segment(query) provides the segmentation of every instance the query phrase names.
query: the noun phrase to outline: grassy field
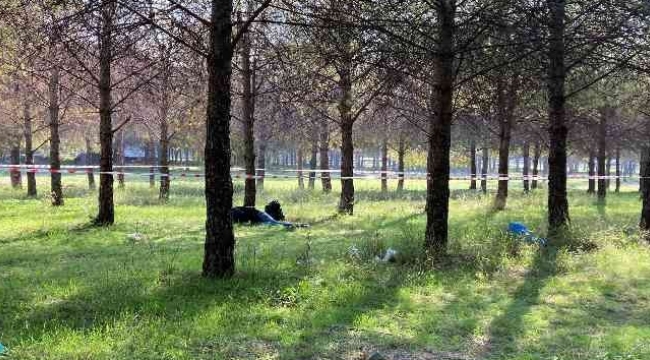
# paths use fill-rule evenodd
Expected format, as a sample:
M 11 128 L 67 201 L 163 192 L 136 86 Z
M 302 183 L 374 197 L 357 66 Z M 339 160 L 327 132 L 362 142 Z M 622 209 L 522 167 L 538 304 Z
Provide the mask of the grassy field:
M 355 217 L 336 217 L 337 191 L 330 195 L 298 191 L 294 181 L 268 181 L 257 201 L 280 200 L 290 220 L 312 224 L 312 228 L 293 231 L 266 227 L 237 227 L 237 275 L 221 282 L 200 278 L 204 217 L 201 182 L 189 180 L 172 183 L 172 200 L 166 205 L 159 204 L 156 191 L 143 183 L 127 182 L 127 188 L 116 192 L 116 225 L 110 228 L 91 228 L 86 225 L 95 212 L 96 194 L 85 191 L 82 177 L 66 177 L 66 206 L 54 210 L 45 196 L 34 200 L 0 185 L 0 341 L 9 348 L 8 359 L 306 359 L 358 359 L 363 351 L 376 351 L 399 359 L 650 359 L 650 249 L 638 241 L 637 225 L 641 206 L 632 184 L 621 194 L 610 194 L 607 206 L 598 206 L 581 188 L 585 183 L 572 182 L 571 204 L 572 230 L 569 247 L 545 251 L 509 238 L 504 231 L 509 221 L 523 221 L 542 236 L 545 232 L 545 192 L 526 195 L 513 188 L 506 212 L 490 212 L 490 199 L 461 189 L 468 184 L 455 181 L 451 204 L 450 241 L 451 264 L 443 269 L 429 270 L 419 261 L 424 225 L 424 182 L 408 183 L 405 193 L 380 194 L 378 181 L 358 181 Z M 373 257 L 390 246 L 398 251 L 398 263 L 378 263 Z M 45 194 L 46 178 L 41 178 L 40 191 Z

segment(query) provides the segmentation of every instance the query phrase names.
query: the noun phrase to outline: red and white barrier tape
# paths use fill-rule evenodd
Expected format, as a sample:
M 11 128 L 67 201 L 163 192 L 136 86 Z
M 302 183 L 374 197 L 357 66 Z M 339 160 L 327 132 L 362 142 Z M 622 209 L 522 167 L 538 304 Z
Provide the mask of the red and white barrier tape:
M 9 173 L 55 173 L 76 175 L 83 174 L 93 174 L 118 176 L 141 177 L 155 177 L 160 178 L 164 177 L 175 178 L 201 178 L 206 177 L 204 173 L 183 172 L 179 173 L 166 174 L 158 172 L 135 172 L 113 171 L 109 172 L 95 171 L 97 168 L 79 167 L 71 167 L 59 169 L 52 169 L 48 167 L 38 166 L 27 166 L 23 165 L 19 166 L 0 167 L 1 172 L 4 168 Z M 370 173 L 358 172 L 353 176 L 327 176 L 333 180 L 361 180 L 384 179 L 390 180 L 409 179 L 419 179 L 424 180 L 430 178 L 427 173 L 391 173 L 387 172 L 379 173 Z M 472 176 L 455 176 L 451 175 L 448 180 L 461 181 L 511 181 L 518 180 L 522 181 L 526 180 L 531 181 L 548 181 L 547 177 L 528 175 L 529 176 L 513 175 L 506 176 L 504 175 Z M 232 173 L 233 179 L 262 179 L 266 178 L 275 179 L 293 179 L 300 178 L 307 179 L 312 178 L 309 174 L 313 171 L 304 171 L 294 174 L 281 174 L 267 173 L 254 175 L 250 174 Z M 575 179 L 603 180 L 626 179 L 645 179 L 644 177 L 612 176 L 602 176 L 572 175 L 568 178 Z

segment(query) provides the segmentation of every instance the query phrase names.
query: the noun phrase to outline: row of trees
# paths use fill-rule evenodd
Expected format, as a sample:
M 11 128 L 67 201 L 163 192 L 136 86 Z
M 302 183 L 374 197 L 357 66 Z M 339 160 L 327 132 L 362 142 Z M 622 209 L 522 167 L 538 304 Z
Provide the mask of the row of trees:
M 490 149 L 497 148 L 500 176 L 507 177 L 511 148 L 521 148 L 524 175 L 538 175 L 543 157 L 548 154 L 548 215 L 550 239 L 557 242 L 570 219 L 566 187 L 569 154 L 592 158 L 598 165 L 599 198 L 604 200 L 607 159 L 615 159 L 619 174 L 621 154 L 640 154 L 642 176 L 648 176 L 647 62 L 649 7 L 642 1 L 572 0 L 521 1 L 517 0 L 343 1 L 244 0 L 235 4 L 230 0 L 192 1 L 74 0 L 66 1 L 4 2 L 0 9 L 2 120 L 11 129 L 0 140 L 11 152 L 13 161 L 21 156 L 17 139 L 25 139 L 26 164 L 34 153 L 33 134 L 50 148 L 51 169 L 60 169 L 61 129 L 80 135 L 87 147 L 97 138 L 100 152 L 99 210 L 94 224 L 104 226 L 114 224 L 113 174 L 116 144 L 127 127 L 147 133 L 149 155 L 157 145 L 162 174 L 168 174 L 170 141 L 203 148 L 207 221 L 203 273 L 211 277 L 230 276 L 234 271 L 234 236 L 230 215 L 233 193 L 230 171 L 233 147 L 241 152 L 246 173 L 252 176 L 266 167 L 265 148 L 271 138 L 296 148 L 299 167 L 308 160 L 311 169 L 329 170 L 329 148 L 340 145 L 341 188 L 339 213 L 353 215 L 355 202 L 354 173 L 355 143 L 368 142 L 381 149 L 384 171 L 389 152 L 394 152 L 403 171 L 408 149 L 425 149 L 428 180 L 424 249 L 436 263 L 446 258 L 451 170 L 455 155 L 464 152 L 473 174 L 486 174 Z M 642 181 L 643 207 L 642 230 L 650 228 L 650 188 Z M 494 203 L 496 210 L 506 207 L 509 181 L 501 180 Z M 253 179 L 246 180 L 244 205 L 254 206 L 258 185 Z M 61 178 L 52 173 L 53 205 L 62 205 Z M 169 197 L 169 178 L 161 176 L 160 198 Z M 45 117 L 46 131 L 33 127 L 34 116 Z M 325 191 L 332 190 L 327 172 L 322 180 Z

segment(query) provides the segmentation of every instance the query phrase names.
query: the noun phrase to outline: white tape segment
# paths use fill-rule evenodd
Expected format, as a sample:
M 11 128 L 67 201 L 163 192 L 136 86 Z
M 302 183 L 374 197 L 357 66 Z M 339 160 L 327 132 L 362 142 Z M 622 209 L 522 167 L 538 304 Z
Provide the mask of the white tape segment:
M 124 169 L 128 168 L 141 169 L 150 169 L 150 172 L 135 172 L 115 171 L 103 172 L 96 166 L 63 166 L 57 170 L 45 165 L 0 165 L 0 170 L 9 173 L 57 173 L 69 175 L 77 175 L 94 174 L 118 176 L 160 178 L 168 177 L 173 179 L 194 178 L 202 178 L 206 175 L 201 172 L 193 172 L 191 168 L 177 166 L 176 170 L 181 172 L 167 174 L 159 172 L 155 166 L 133 166 L 115 167 L 115 169 Z M 333 180 L 360 180 L 383 179 L 391 180 L 408 179 L 417 179 L 424 180 L 430 178 L 427 173 L 403 172 L 393 172 L 389 171 L 383 172 L 359 171 L 352 176 L 331 175 L 340 173 L 340 170 L 331 170 L 327 171 L 320 171 L 320 177 L 329 178 Z M 266 169 L 257 174 L 243 174 L 241 168 L 232 168 L 231 172 L 234 179 L 262 179 L 266 178 L 287 179 L 304 178 L 302 179 L 318 178 L 319 176 L 310 176 L 309 173 L 319 173 L 319 171 L 305 170 L 279 170 L 285 172 L 292 172 L 292 174 L 265 173 Z M 526 176 L 518 175 L 495 175 L 491 174 L 486 176 L 477 175 L 457 176 L 450 175 L 449 180 L 464 181 L 508 181 L 512 180 L 547 181 L 547 177 L 530 175 Z M 612 176 L 567 175 L 571 179 L 610 180 L 619 178 L 624 179 L 647 179 L 644 177 Z

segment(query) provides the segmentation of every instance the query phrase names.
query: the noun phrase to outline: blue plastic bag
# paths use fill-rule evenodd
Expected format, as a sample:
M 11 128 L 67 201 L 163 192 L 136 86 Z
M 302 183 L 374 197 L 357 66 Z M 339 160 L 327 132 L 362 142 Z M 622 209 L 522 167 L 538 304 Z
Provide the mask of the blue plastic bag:
M 6 348 L 1 342 L 0 344 L 0 355 L 4 354 L 6 350 Z
M 523 224 L 518 222 L 511 222 L 508 226 L 508 231 L 514 235 L 521 236 L 526 236 L 531 235 L 531 233 L 529 229 Z
M 515 236 L 520 237 L 525 241 L 529 243 L 536 243 L 540 245 L 545 245 L 547 241 L 546 239 L 537 237 L 523 224 L 518 222 L 511 222 L 508 226 L 508 232 Z

